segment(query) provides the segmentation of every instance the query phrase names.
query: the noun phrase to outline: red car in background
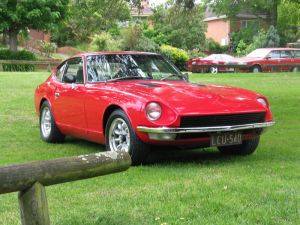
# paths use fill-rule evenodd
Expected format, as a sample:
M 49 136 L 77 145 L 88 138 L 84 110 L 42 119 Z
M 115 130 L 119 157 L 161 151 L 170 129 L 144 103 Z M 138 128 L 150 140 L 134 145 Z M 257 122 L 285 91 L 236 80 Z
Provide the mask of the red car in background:
M 232 61 L 234 61 L 234 57 L 230 55 L 226 54 L 212 54 L 206 57 L 202 58 L 189 59 L 188 63 L 188 71 L 193 72 L 203 72 L 212 73 L 214 74 L 220 72 L 232 72 L 235 70 L 232 68 L 230 68 L 226 66 L 216 66 L 219 65 L 225 65 L 231 62 Z
M 236 64 L 240 66 L 240 71 L 247 72 L 260 72 L 283 71 L 291 71 L 295 72 L 300 71 L 300 48 L 261 48 L 255 50 L 249 54 L 245 57 L 232 61 L 231 63 Z
M 272 113 L 267 98 L 257 93 L 243 89 L 218 85 L 195 84 L 188 81 L 187 75 L 183 74 L 171 63 L 158 54 L 133 52 L 102 52 L 79 54 L 61 63 L 45 82 L 38 86 L 35 92 L 35 106 L 40 122 L 40 132 L 42 140 L 52 143 L 63 141 L 66 135 L 73 136 L 106 145 L 108 151 L 125 151 L 130 154 L 133 164 L 140 164 L 146 159 L 151 146 L 159 145 L 188 146 L 206 147 L 211 146 L 217 147 L 221 152 L 232 154 L 248 155 L 255 151 L 265 128 L 273 125 Z

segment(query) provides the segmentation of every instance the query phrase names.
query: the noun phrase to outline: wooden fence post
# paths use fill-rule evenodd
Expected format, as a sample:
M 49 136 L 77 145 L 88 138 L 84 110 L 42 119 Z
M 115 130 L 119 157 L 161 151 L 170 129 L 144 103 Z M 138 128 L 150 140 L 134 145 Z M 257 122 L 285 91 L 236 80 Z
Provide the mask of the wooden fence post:
M 33 186 L 26 190 L 20 191 L 18 196 L 21 216 L 21 219 L 22 225 L 50 225 L 50 219 L 48 210 L 48 206 L 45 188 L 44 186 L 37 182 L 36 181 Z

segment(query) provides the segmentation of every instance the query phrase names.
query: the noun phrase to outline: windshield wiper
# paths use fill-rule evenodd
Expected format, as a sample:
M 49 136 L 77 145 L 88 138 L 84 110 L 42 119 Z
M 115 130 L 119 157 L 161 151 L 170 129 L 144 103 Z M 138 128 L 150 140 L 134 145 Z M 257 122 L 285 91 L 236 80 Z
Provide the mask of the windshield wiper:
M 133 76 L 127 76 L 125 77 L 121 77 L 108 80 L 109 81 L 113 81 L 124 80 L 128 80 L 143 79 L 147 79 L 147 80 L 152 78 L 147 77 L 143 77 Z
M 179 77 L 183 77 L 178 74 L 170 74 L 168 75 L 167 76 L 160 79 L 160 81 L 162 81 L 174 76 Z

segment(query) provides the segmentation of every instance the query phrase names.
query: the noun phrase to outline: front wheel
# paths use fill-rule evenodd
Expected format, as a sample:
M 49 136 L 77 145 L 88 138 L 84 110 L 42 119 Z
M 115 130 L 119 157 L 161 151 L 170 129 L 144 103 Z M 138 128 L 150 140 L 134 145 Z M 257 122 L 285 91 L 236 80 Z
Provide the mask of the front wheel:
M 121 110 L 115 110 L 110 116 L 106 125 L 105 131 L 106 145 L 106 149 L 109 151 L 117 151 L 115 152 L 123 151 L 128 152 L 131 157 L 132 161 L 132 165 L 138 165 L 144 162 L 148 156 L 149 150 L 149 146 L 141 141 L 134 131 L 128 118 L 126 114 Z
M 257 148 L 259 143 L 259 137 L 252 139 L 243 141 L 242 144 L 238 145 L 226 146 L 219 146 L 218 149 L 221 153 L 233 155 L 249 155 L 253 153 Z
M 262 70 L 260 66 L 254 66 L 252 69 L 253 74 L 254 73 L 258 73 L 262 72 Z

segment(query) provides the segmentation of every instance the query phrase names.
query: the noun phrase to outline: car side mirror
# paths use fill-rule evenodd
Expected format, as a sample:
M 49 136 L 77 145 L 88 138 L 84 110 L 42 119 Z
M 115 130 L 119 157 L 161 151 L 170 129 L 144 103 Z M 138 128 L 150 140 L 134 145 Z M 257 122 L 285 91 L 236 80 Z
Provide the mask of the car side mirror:
M 189 74 L 187 73 L 183 73 L 183 79 L 188 82 L 189 82 Z
M 265 59 L 269 60 L 270 59 L 272 58 L 269 56 L 268 55 Z
M 63 77 L 63 81 L 66 83 L 75 83 L 76 81 L 76 76 L 74 75 L 67 74 Z

